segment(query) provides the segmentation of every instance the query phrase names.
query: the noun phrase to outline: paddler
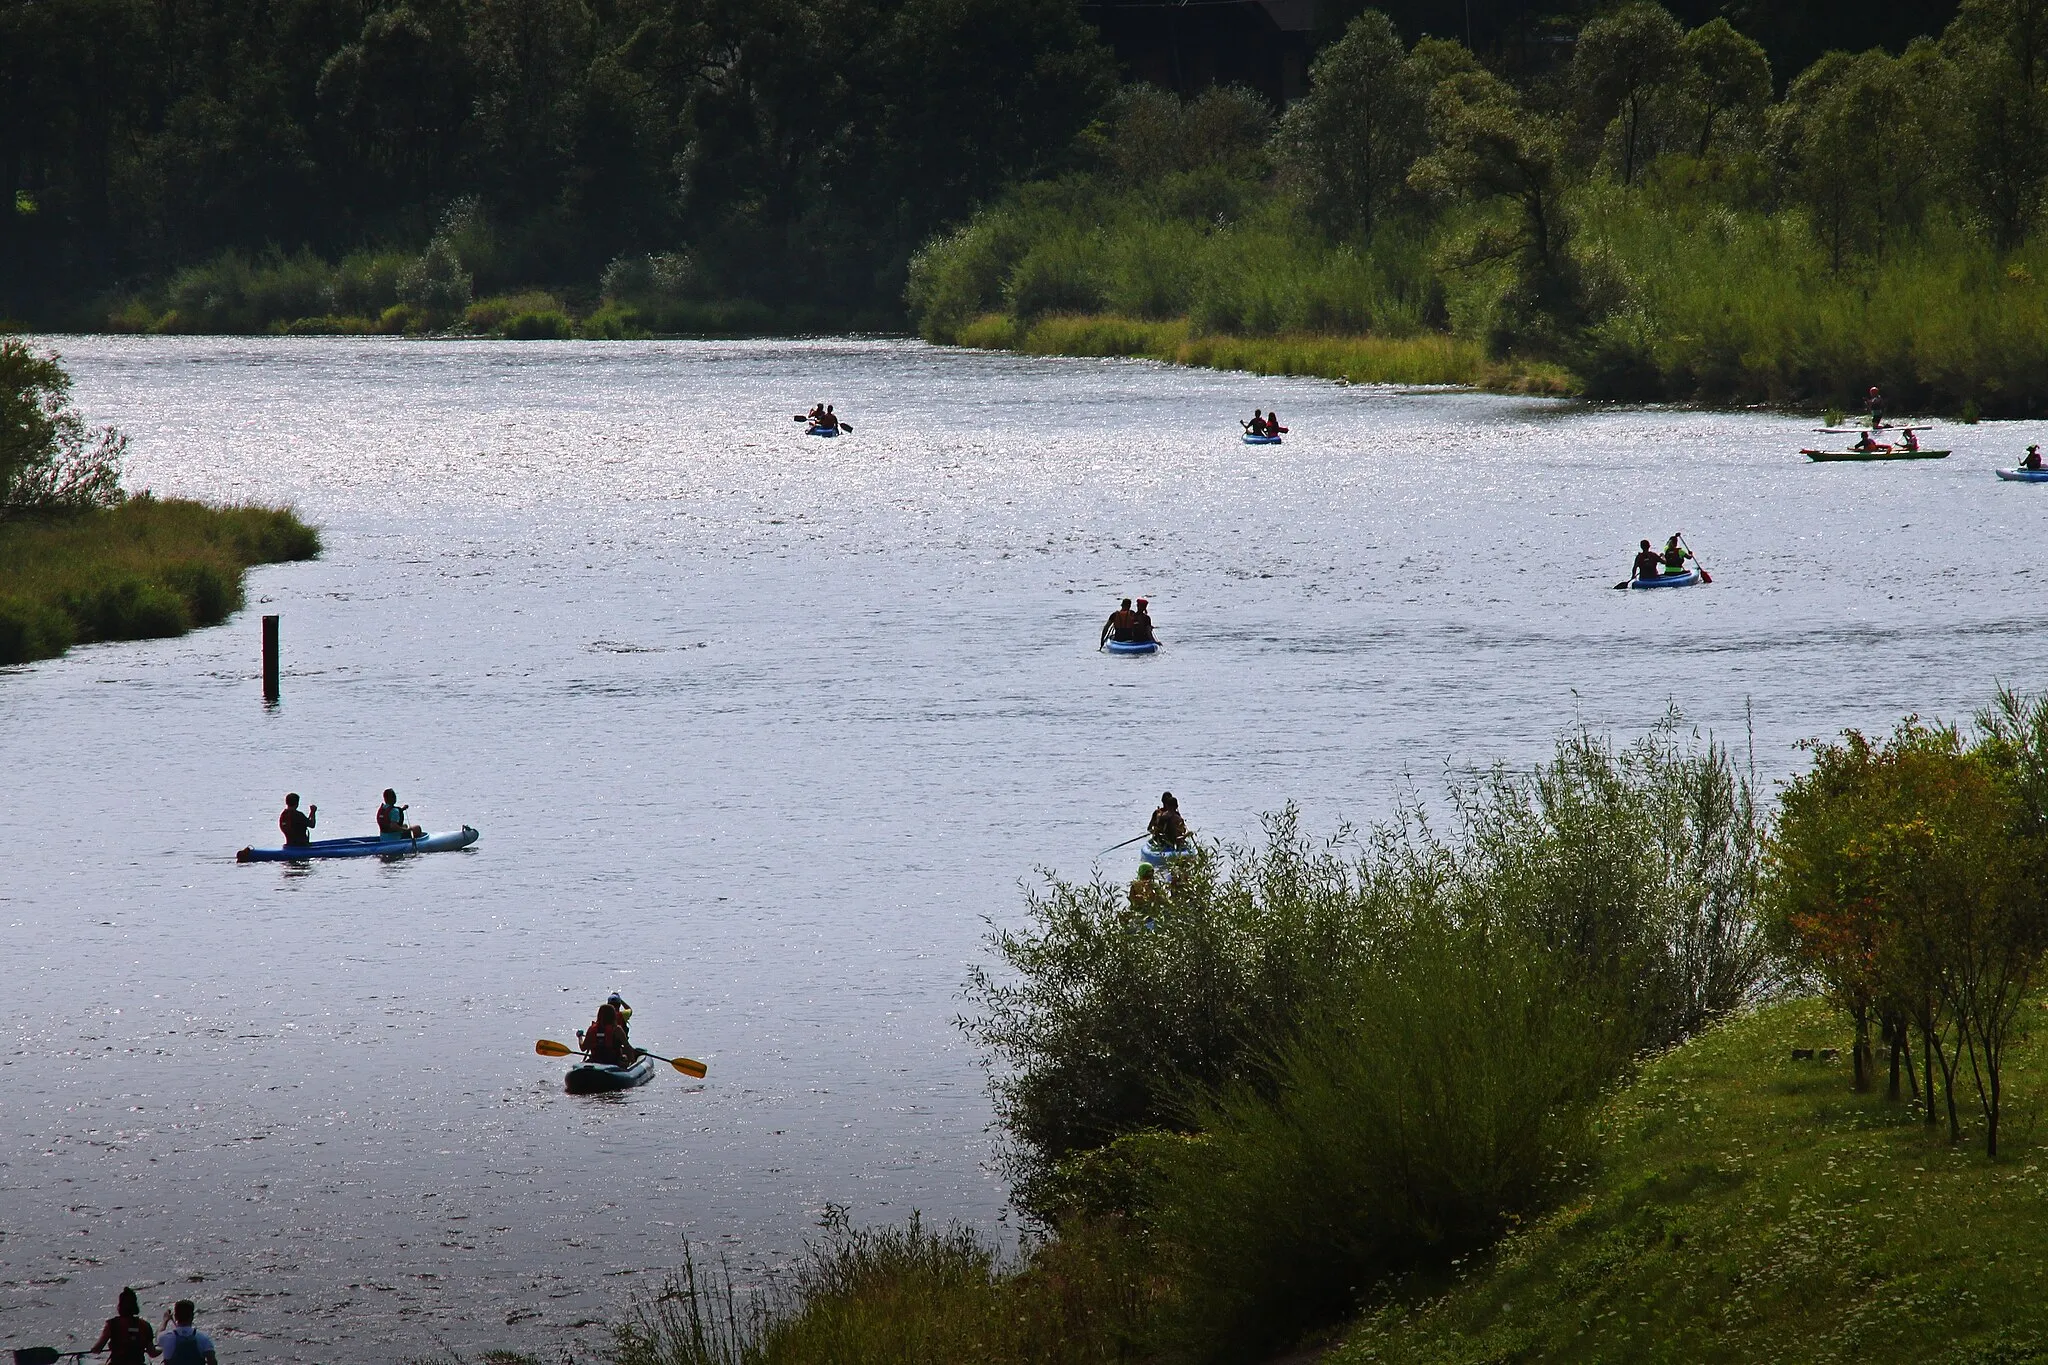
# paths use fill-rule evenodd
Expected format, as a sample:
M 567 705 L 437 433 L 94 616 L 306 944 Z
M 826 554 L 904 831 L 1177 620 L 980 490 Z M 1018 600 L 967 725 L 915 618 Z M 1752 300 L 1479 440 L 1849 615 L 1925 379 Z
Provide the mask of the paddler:
M 636 1055 L 628 1040 L 626 1027 L 618 1017 L 617 1008 L 608 1001 L 599 1007 L 596 1018 L 587 1029 L 579 1031 L 578 1037 L 590 1062 L 601 1065 L 630 1066 Z
M 1889 451 L 1891 447 L 1874 441 L 1869 430 L 1860 433 L 1857 443 L 1851 448 L 1856 452 L 1865 453 Z
M 285 795 L 285 807 L 277 820 L 287 847 L 304 847 L 310 844 L 309 832 L 314 828 L 317 818 L 317 805 L 313 805 L 303 812 L 299 808 L 300 796 L 296 792 Z
M 1631 579 L 1635 581 L 1654 580 L 1662 576 L 1662 557 L 1654 550 L 1647 538 L 1640 541 L 1640 549 L 1633 562 Z
M 1263 410 L 1255 408 L 1253 417 L 1249 422 L 1241 423 L 1247 433 L 1256 436 L 1265 435 L 1265 419 Z
M 1136 618 L 1135 633 L 1131 638 L 1139 643 L 1156 643 L 1152 619 L 1149 615 L 1149 600 L 1141 598 L 1136 601 L 1136 607 L 1133 614 Z
M 1868 391 L 1867 401 L 1871 428 L 1876 429 L 1884 426 L 1883 418 L 1884 402 L 1878 386 L 1871 386 Z
M 1141 625 L 1138 613 L 1132 610 L 1132 599 L 1122 599 L 1119 608 L 1108 617 L 1102 629 L 1098 647 L 1111 640 L 1122 642 L 1133 642 L 1140 638 L 1137 633 Z
M 2043 466 L 2039 445 L 2035 444 L 2028 447 L 2026 456 L 2021 463 L 2020 468 L 2034 471 L 2042 470 Z
M 1680 533 L 1674 533 L 1668 540 L 1661 556 L 1660 565 L 1661 574 L 1666 575 L 1683 574 L 1686 570 L 1686 560 L 1693 556 L 1680 544 Z
M 1159 807 L 1153 812 L 1147 829 L 1153 847 L 1165 850 L 1184 848 L 1190 834 L 1187 825 L 1179 810 L 1177 800 L 1171 792 L 1162 792 Z
M 417 839 L 423 836 L 424 831 L 419 825 L 407 823 L 405 819 L 408 807 L 398 803 L 395 789 L 384 789 L 383 802 L 378 808 L 376 817 L 379 834 L 387 838 L 404 838 Z

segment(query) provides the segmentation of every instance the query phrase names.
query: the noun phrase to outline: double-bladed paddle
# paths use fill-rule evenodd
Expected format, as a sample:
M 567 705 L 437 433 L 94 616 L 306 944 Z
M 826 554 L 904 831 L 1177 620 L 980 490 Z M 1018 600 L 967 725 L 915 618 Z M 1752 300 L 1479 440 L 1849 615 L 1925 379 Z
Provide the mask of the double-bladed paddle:
M 704 1063 L 688 1058 L 670 1058 L 643 1051 L 643 1055 L 669 1064 L 678 1072 L 700 1079 L 706 1076 L 707 1068 Z M 538 1055 L 551 1057 L 584 1056 L 588 1054 L 551 1040 L 541 1039 L 536 1042 L 535 1049 Z
M 1096 856 L 1103 856 L 1110 852 L 1115 851 L 1150 836 L 1150 830 L 1101 851 Z
M 82 1357 L 88 1354 L 85 1350 L 61 1352 L 54 1348 L 45 1346 L 15 1349 L 12 1354 L 14 1365 L 52 1365 L 61 1358 L 70 1357 Z

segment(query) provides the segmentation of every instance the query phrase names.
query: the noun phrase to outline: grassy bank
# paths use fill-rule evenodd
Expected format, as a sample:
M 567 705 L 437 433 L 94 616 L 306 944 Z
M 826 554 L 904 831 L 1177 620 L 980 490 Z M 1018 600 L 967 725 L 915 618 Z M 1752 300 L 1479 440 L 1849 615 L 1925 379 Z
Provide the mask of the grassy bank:
M 1654 1063 L 1603 1112 L 1601 1172 L 1578 1199 L 1522 1231 L 1434 1295 L 1416 1288 L 1360 1326 L 1328 1365 L 1376 1362 L 1865 1360 L 2036 1361 L 2048 1357 L 2048 1308 L 2038 1291 L 2048 1264 L 2048 1133 L 2032 1126 L 1997 1162 L 1919 1122 L 1906 1106 L 1849 1090 L 1845 1023 L 1815 1002 L 1794 1002 L 1729 1023 Z M 2013 1056 L 2015 1085 L 2037 1097 L 2048 1080 L 2048 1048 L 2035 1040 Z M 1797 1047 L 1842 1049 L 1839 1061 L 1791 1060 Z
M 186 500 L 160 500 L 143 495 L 107 510 L 0 521 L 0 665 L 58 656 L 73 644 L 176 636 L 196 627 L 219 624 L 244 604 L 243 573 L 251 565 L 312 558 L 320 551 L 318 533 L 288 509 L 213 506 Z
M 1566 1204 L 1455 1267 L 1403 1281 L 1362 1320 L 1335 1335 L 1325 1365 L 1488 1365 L 1493 1362 L 1935 1360 L 2011 1365 L 2048 1359 L 2048 1308 L 2037 1291 L 2048 1265 L 2048 1133 L 2031 1124 L 1998 1161 L 1921 1124 L 1908 1106 L 1849 1090 L 1846 1023 L 1815 1001 L 1799 1000 L 1760 1009 L 1725 1023 L 1654 1061 L 1596 1112 L 1597 1172 Z M 1040 1246 L 1009 1269 L 969 1234 L 913 1228 L 842 1238 L 768 1301 L 737 1309 L 707 1280 L 679 1283 L 622 1330 L 618 1365 L 809 1365 L 827 1362 L 1123 1362 L 1185 1358 L 1156 1335 L 1171 1283 L 1142 1267 L 1143 1241 L 1095 1226 Z M 2048 1094 L 2048 1047 L 2035 1040 L 2013 1055 L 2013 1082 L 2028 1095 Z M 1842 1049 L 1837 1060 L 1793 1060 L 1793 1048 Z
M 1437 333 L 1403 337 L 1299 335 L 1262 336 L 1196 335 L 1187 319 L 1159 321 L 1108 315 L 1058 315 L 1025 324 L 1001 313 L 979 316 L 958 330 L 957 344 L 983 349 L 1007 349 L 1035 355 L 1143 358 L 1184 365 L 1268 375 L 1309 376 L 1361 384 L 1474 386 L 1503 392 L 1565 394 L 1576 391 L 1577 381 L 1561 366 L 1513 359 L 1489 360 L 1476 342 Z

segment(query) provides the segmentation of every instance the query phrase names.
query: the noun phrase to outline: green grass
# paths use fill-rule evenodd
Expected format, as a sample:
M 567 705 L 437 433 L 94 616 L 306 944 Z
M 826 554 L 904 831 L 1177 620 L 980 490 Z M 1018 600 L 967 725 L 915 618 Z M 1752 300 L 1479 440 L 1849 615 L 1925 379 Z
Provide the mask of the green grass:
M 0 666 L 60 655 L 74 643 L 176 636 L 198 626 L 218 624 L 243 605 L 243 573 L 250 565 L 311 558 L 319 553 L 319 534 L 289 510 L 250 506 L 217 507 L 191 501 L 154 499 L 145 494 L 111 510 L 0 522 Z
M 1508 392 L 1563 394 L 1575 391 L 1576 381 L 1562 367 L 1531 361 L 1490 361 L 1476 341 L 1435 333 L 1404 336 L 1281 335 L 1277 336 L 1196 335 L 1188 319 L 1156 321 L 1112 315 L 1052 315 L 1027 325 L 1003 314 L 983 314 L 958 329 L 958 344 L 984 349 L 1008 349 L 1036 355 L 1147 358 L 1177 364 L 1271 375 L 1320 377 L 1350 383 L 1472 386 Z
M 2048 1230 L 2048 1135 L 2037 1122 L 2048 1087 L 2048 1047 L 2035 1043 L 2015 1052 L 2008 1085 L 2028 1110 L 1994 1163 L 1968 1138 L 1954 1146 L 1902 1104 L 1851 1092 L 1846 1065 L 1848 1027 L 1819 1003 L 1801 1001 L 1769 1008 L 1716 1029 L 1653 1063 L 1604 1110 L 1599 1174 L 1578 1198 L 1519 1232 L 1438 1295 L 1412 1291 L 1362 1324 L 1326 1364 L 1476 1365 L 1480 1362 L 2004 1361 L 2048 1361 Z M 1840 1047 L 1843 1062 L 1791 1061 L 1792 1047 Z

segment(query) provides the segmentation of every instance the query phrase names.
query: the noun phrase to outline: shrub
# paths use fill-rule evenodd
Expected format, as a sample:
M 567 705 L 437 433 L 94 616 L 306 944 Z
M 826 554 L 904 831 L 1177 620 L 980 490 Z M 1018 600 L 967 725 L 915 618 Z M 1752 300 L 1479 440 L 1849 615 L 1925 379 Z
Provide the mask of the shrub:
M 15 664 L 62 654 L 75 640 L 71 619 L 59 608 L 45 603 L 14 598 L 0 598 L 0 665 Z
M 70 402 L 71 380 L 54 353 L 40 352 L 18 339 L 0 339 L 0 516 L 24 511 L 75 510 L 116 505 L 125 497 L 119 483 L 127 438 L 111 427 L 89 429 Z
M 504 335 L 510 338 L 523 340 L 544 339 L 566 339 L 575 335 L 575 324 L 564 312 L 555 309 L 521 312 L 507 321 L 502 330 Z
M 1360 985 L 1419 943 L 1450 953 L 1469 945 L 1453 929 L 1482 923 L 1573 974 L 1569 989 L 1613 1024 L 1619 1056 L 1673 1042 L 1771 984 L 1774 964 L 1755 917 L 1759 833 L 1751 790 L 1713 743 L 1681 745 L 1669 726 L 1620 751 L 1585 733 L 1562 738 L 1551 761 L 1526 774 L 1494 770 L 1452 790 L 1457 836 L 1442 840 L 1416 810 L 1372 832 L 1357 856 L 1344 856 L 1348 834 L 1321 844 L 1305 839 L 1291 808 L 1270 819 L 1259 847 L 1219 850 L 1176 875 L 1155 931 L 1133 931 L 1120 886 L 1049 879 L 1028 897 L 1026 928 L 994 932 L 988 942 L 1007 972 L 970 971 L 968 1036 L 1008 1068 L 992 1083 L 1020 1207 L 1055 1217 L 1047 1184 L 1062 1160 L 1139 1129 L 1197 1130 L 1190 1096 L 1272 1094 L 1306 1025 L 1355 1015 Z M 1461 981 L 1454 963 L 1432 968 L 1446 984 Z

